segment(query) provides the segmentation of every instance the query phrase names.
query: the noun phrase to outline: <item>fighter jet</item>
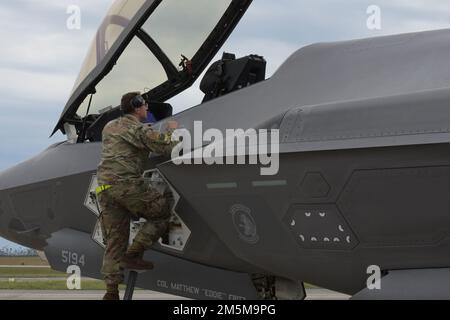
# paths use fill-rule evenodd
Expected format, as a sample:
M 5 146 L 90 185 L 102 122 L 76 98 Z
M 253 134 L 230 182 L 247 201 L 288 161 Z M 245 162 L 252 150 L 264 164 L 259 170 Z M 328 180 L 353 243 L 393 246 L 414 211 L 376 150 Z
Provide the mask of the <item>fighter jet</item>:
M 152 125 L 161 131 L 168 121 L 175 121 L 188 132 L 194 133 L 195 124 L 201 122 L 203 130 L 214 129 L 226 136 L 226 129 L 279 130 L 279 170 L 270 175 L 261 175 L 261 166 L 250 163 L 218 164 L 180 164 L 155 154 L 150 155 L 145 174 L 149 184 L 161 191 L 170 190 L 173 196 L 171 228 L 144 256 L 155 263 L 155 269 L 138 275 L 136 287 L 197 299 L 301 299 L 305 297 L 304 282 L 364 299 L 450 298 L 450 195 L 450 29 L 330 43 L 320 43 L 301 48 L 292 54 L 270 78 L 266 79 L 264 52 L 240 58 L 228 53 L 206 70 L 201 87 L 205 94 L 204 102 L 174 116 L 169 100 L 192 86 L 210 64 L 251 4 L 251 0 L 118 0 L 112 5 L 96 35 L 69 99 L 55 128 L 66 134 L 66 141 L 55 144 L 31 159 L 0 173 L 0 235 L 19 244 L 41 251 L 53 269 L 66 272 L 70 266 L 77 266 L 83 276 L 99 279 L 104 247 L 98 222 L 99 210 L 95 195 L 97 166 L 100 160 L 102 130 L 107 122 L 121 116 L 119 104 L 122 93 L 143 90 L 153 116 Z M 193 146 L 179 157 L 196 158 L 196 150 L 204 151 L 213 142 Z M 143 221 L 133 221 L 130 226 L 131 239 Z M 246 159 L 250 157 L 251 147 L 245 147 Z

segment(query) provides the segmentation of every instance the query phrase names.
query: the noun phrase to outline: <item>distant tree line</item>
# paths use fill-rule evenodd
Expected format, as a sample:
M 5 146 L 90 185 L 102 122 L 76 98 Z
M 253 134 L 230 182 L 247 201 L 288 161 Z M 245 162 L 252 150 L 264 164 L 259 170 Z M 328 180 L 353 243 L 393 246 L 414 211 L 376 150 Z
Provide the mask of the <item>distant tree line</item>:
M 0 249 L 0 257 L 11 256 L 28 257 L 37 256 L 37 252 L 33 249 L 27 248 L 15 248 L 7 247 L 3 247 L 1 248 Z

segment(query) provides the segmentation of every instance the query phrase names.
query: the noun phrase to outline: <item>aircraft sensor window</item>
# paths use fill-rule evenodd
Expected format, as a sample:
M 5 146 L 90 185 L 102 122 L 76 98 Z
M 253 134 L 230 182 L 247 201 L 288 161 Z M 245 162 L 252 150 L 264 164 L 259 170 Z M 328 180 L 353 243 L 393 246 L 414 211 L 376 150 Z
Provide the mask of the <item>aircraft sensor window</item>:
M 73 92 L 87 76 L 103 59 L 109 50 L 119 37 L 122 32 L 128 25 L 134 15 L 135 15 L 145 2 L 145 0 L 119 0 L 114 3 L 108 13 L 98 31 L 91 45 L 78 77 L 73 88 Z
M 175 66 L 178 66 L 183 55 L 190 59 L 195 55 L 219 21 L 231 3 L 231 0 L 164 0 L 158 7 L 143 26 L 142 29 L 146 31 L 160 47 Z
M 90 96 L 88 95 L 77 111 L 77 115 L 83 118 L 88 114 L 99 114 L 104 109 L 110 106 L 114 107 L 119 105 L 122 95 L 127 92 L 136 91 L 144 92 L 168 80 L 167 75 L 161 64 L 142 41 L 136 36 L 130 43 L 118 60 L 114 67 L 96 87 L 96 92 L 93 96 L 89 112 L 87 112 L 89 104 Z

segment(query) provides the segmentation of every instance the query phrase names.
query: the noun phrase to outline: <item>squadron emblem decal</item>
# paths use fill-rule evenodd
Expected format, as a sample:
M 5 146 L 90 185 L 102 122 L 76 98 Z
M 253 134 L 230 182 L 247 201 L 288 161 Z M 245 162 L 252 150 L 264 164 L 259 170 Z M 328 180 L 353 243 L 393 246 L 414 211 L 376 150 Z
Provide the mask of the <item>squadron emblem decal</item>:
M 255 221 L 251 214 L 251 209 L 245 206 L 240 204 L 236 204 L 231 207 L 230 210 L 231 215 L 234 226 L 238 234 L 240 239 L 250 244 L 256 244 L 259 240 L 259 236 L 257 233 L 257 229 Z

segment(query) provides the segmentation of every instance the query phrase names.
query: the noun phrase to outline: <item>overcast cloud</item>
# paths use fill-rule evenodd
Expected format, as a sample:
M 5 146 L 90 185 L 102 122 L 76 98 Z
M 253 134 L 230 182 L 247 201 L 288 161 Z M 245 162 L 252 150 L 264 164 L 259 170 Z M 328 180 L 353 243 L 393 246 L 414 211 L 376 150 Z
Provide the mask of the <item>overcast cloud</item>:
M 89 45 L 112 0 L 17 0 L 1 2 L 0 7 L 0 37 L 2 44 L 0 51 L 0 171 L 32 156 L 56 141 L 65 139 L 60 133 L 52 139 L 48 138 L 67 100 Z M 223 49 L 241 56 L 253 53 L 263 55 L 268 62 L 268 74 L 272 74 L 287 57 L 302 46 L 317 42 L 343 40 L 399 33 L 446 28 L 450 27 L 450 8 L 446 0 L 266 0 L 254 0 L 253 4 Z M 195 86 L 190 90 L 171 100 L 177 112 L 200 102 L 201 95 Z M 382 30 L 368 30 L 366 26 L 367 15 L 366 11 L 369 5 L 378 5 L 382 11 Z M 74 4 L 81 7 L 82 30 L 67 30 L 67 7 Z

